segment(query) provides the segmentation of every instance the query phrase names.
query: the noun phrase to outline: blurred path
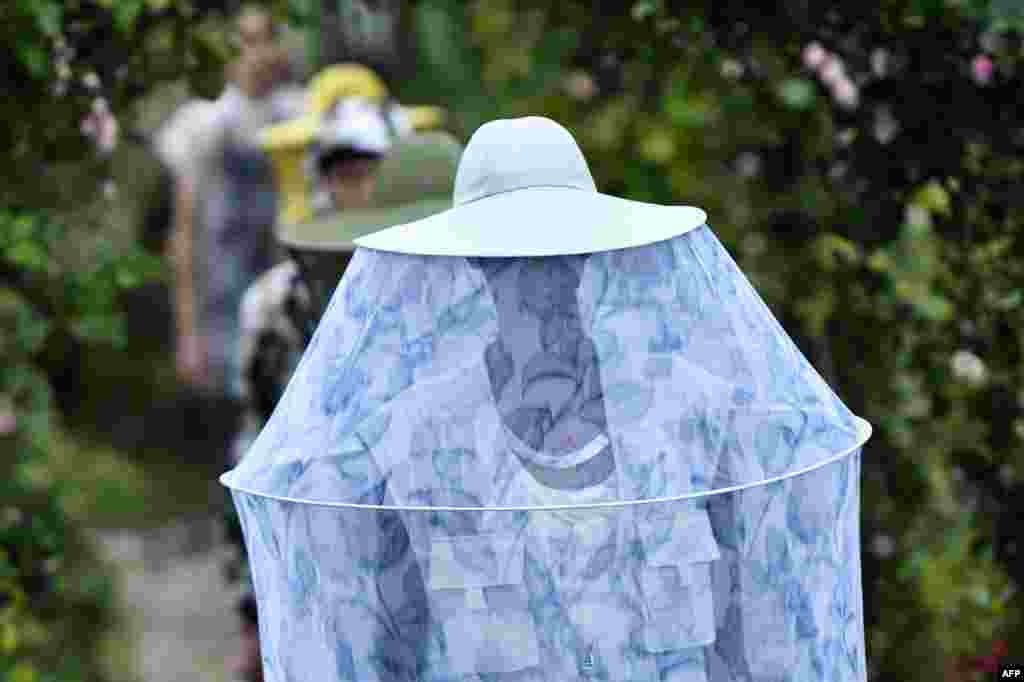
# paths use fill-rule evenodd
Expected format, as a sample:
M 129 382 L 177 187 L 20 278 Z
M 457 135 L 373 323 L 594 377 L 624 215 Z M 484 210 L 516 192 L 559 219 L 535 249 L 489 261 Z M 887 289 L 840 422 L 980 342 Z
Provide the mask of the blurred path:
M 120 569 L 119 591 L 135 643 L 136 670 L 142 682 L 230 682 L 225 670 L 226 660 L 238 649 L 235 637 L 239 625 L 234 610 L 236 594 L 227 588 L 221 571 L 231 549 L 225 544 L 220 518 L 205 518 L 150 530 L 98 531 L 96 535 L 98 545 Z

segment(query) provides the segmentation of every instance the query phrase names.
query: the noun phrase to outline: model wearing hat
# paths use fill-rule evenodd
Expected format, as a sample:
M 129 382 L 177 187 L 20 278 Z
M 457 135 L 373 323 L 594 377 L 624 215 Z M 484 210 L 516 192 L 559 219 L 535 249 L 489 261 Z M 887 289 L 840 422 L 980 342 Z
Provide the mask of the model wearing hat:
M 305 165 L 321 190 L 313 218 L 297 223 L 280 223 L 276 238 L 293 256 L 265 273 L 248 290 L 241 305 L 242 337 L 239 362 L 243 370 L 242 390 L 245 409 L 244 426 L 231 455 L 236 463 L 274 408 L 354 248 L 354 238 L 447 209 L 461 147 L 451 136 L 439 132 L 411 134 L 393 145 L 382 120 L 363 100 L 352 100 L 335 107 L 336 123 L 322 126 L 317 141 L 312 145 Z
M 358 64 L 348 63 L 327 67 L 317 74 L 308 86 L 304 114 L 262 130 L 259 142 L 271 159 L 278 191 L 278 231 L 326 218 L 334 212 L 365 206 L 372 191 L 373 172 L 395 136 L 441 124 L 444 111 L 433 107 L 404 107 L 392 100 L 383 81 L 371 69 Z M 246 417 L 230 459 L 236 460 L 249 438 L 268 413 L 291 371 L 288 359 L 300 353 L 310 321 L 315 319 L 308 293 L 299 283 L 300 272 L 295 262 L 287 258 L 260 276 L 243 295 L 240 312 L 241 336 L 236 356 L 242 373 L 240 391 Z
M 378 106 L 392 134 L 400 136 L 412 132 L 440 128 L 444 121 L 445 113 L 441 108 L 425 106 L 404 106 L 394 101 L 383 82 L 370 68 L 357 64 L 346 63 L 325 68 L 309 84 L 305 114 L 263 130 L 261 145 L 271 156 L 282 202 L 279 213 L 279 225 L 300 223 L 311 219 L 316 210 L 311 201 L 316 192 L 307 169 L 308 152 L 321 136 L 324 123 L 336 117 L 338 106 L 351 106 L 354 99 Z
M 329 296 L 352 254 L 354 238 L 380 228 L 424 216 L 447 208 L 461 146 L 447 134 L 437 132 L 413 135 L 397 143 L 381 164 L 369 197 L 358 204 L 347 202 L 353 197 L 363 200 L 366 183 L 355 164 L 370 158 L 367 148 L 322 146 L 314 167 L 322 168 L 338 211 L 325 213 L 317 220 L 280 230 L 279 239 L 290 248 L 294 257 L 273 268 L 251 286 L 243 300 L 241 316 L 243 326 L 240 365 L 243 369 L 243 423 L 230 454 L 235 464 L 245 453 L 275 407 L 308 342 L 309 326 L 317 321 L 323 309 L 322 296 Z M 301 278 L 297 263 L 303 259 L 311 266 L 320 265 L 319 277 Z M 229 532 L 240 548 L 238 559 L 245 559 L 237 519 L 228 518 Z M 373 207 L 355 209 L 356 204 Z M 256 632 L 250 622 L 248 633 Z
M 324 217 L 369 205 L 377 168 L 391 147 L 397 123 L 402 124 L 402 108 L 388 101 L 386 88 L 373 72 L 356 64 L 326 68 L 313 82 L 305 96 L 307 114 L 263 131 L 262 144 L 273 162 L 281 207 L 278 225 Z M 241 375 L 242 422 L 228 457 L 236 462 L 266 420 L 289 378 L 308 338 L 304 333 L 317 316 L 308 287 L 303 285 L 295 260 L 285 259 L 259 277 L 244 293 L 239 312 L 241 330 L 237 360 Z M 245 574 L 244 548 L 236 518 L 229 514 L 226 519 L 228 533 L 238 547 L 237 555 L 227 567 L 230 574 Z M 252 639 L 256 625 L 254 608 L 249 621 L 243 624 L 243 631 Z M 241 659 L 253 664 L 253 650 L 250 645 Z
M 352 261 L 274 413 L 238 467 L 223 476 L 242 519 L 259 605 L 267 680 L 488 680 L 660 682 L 727 682 L 736 679 L 862 682 L 866 679 L 859 558 L 859 462 L 871 426 L 853 414 L 796 347 L 696 208 L 642 204 L 599 193 L 572 134 L 551 120 L 533 117 L 487 123 L 473 134 L 458 167 L 452 208 L 358 238 Z
M 312 317 L 308 289 L 300 282 L 300 271 L 293 259 L 287 259 L 265 272 L 248 289 L 242 299 L 240 315 L 242 329 L 239 347 L 239 365 L 242 369 L 242 397 L 245 413 L 243 430 L 233 452 L 234 459 L 240 456 L 250 436 L 268 416 L 303 347 L 305 321 Z M 314 203 L 320 218 L 343 211 L 365 208 L 369 203 L 378 166 L 392 145 L 391 134 L 378 109 L 363 98 L 340 101 L 323 119 L 316 138 L 309 148 L 305 165 L 317 193 Z
M 232 398 L 237 397 L 238 369 L 234 364 L 238 337 L 238 306 L 245 288 L 274 262 L 270 235 L 276 216 L 275 190 L 271 168 L 257 141 L 258 133 L 264 126 L 295 117 L 298 113 L 292 91 L 280 78 L 280 53 L 276 45 L 277 26 L 267 11 L 247 6 L 238 16 L 233 30 L 241 48 L 238 60 L 231 65 L 232 78 L 220 97 L 214 102 L 209 120 L 189 140 L 187 156 L 195 160 L 194 186 L 200 200 L 193 210 L 181 210 L 171 251 L 175 272 L 175 314 L 178 340 L 177 359 L 179 374 L 186 382 Z M 190 208 L 191 196 L 182 196 L 181 206 Z

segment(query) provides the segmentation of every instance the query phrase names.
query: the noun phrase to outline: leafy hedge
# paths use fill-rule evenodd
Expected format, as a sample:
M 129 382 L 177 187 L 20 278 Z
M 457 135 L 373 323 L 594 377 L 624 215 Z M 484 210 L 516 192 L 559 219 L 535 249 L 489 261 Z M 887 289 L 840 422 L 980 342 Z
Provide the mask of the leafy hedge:
M 869 663 L 873 679 L 905 680 L 940 675 L 992 650 L 994 641 L 1021 641 L 1021 505 L 1024 501 L 1024 433 L 1021 353 L 1024 348 L 1024 248 L 1021 193 L 1024 142 L 1020 29 L 1024 14 L 1011 2 L 904 0 L 871 3 L 715 2 L 556 3 L 509 0 L 421 0 L 415 4 L 421 56 L 420 77 L 401 86 L 410 97 L 441 93 L 465 134 L 487 119 L 536 113 L 551 116 L 575 132 L 602 190 L 652 202 L 698 204 L 799 344 L 852 408 L 877 426 L 863 463 L 863 557 Z
M 23 468 L 12 467 L 7 462 L 0 485 L 0 499 L 4 500 L 0 513 L 0 678 L 14 682 L 89 682 L 105 680 L 110 671 L 105 661 L 106 634 L 117 625 L 112 581 L 105 566 L 96 558 L 81 529 L 68 521 L 59 490 L 26 479 Z
M 120 302 L 126 292 L 161 275 L 161 263 L 126 237 L 126 194 L 134 188 L 112 184 L 110 159 L 119 137 L 137 138 L 132 127 L 143 97 L 164 82 L 186 78 L 198 93 L 215 95 L 228 53 L 222 27 L 225 4 L 145 0 L 62 2 L 54 0 L 14 0 L 0 4 L 0 61 L 9 91 L 19 94 L 0 101 L 0 317 L 0 679 L 16 682 L 88 682 L 108 679 L 102 643 L 115 621 L 111 579 L 67 507 L 81 497 L 53 477 L 49 450 L 62 438 L 62 416 L 57 408 L 75 389 L 85 348 L 100 346 L 129 349 Z

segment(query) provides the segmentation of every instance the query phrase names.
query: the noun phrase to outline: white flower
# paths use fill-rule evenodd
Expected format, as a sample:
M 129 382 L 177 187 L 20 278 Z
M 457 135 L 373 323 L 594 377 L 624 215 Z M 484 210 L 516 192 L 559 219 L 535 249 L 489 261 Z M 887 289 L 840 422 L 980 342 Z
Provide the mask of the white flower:
M 85 87 L 89 88 L 94 90 L 100 88 L 100 81 L 98 76 L 94 72 L 90 72 L 83 77 L 82 82 Z
M 930 211 L 926 208 L 922 206 L 912 204 L 905 207 L 905 220 L 908 225 L 916 227 L 922 227 L 926 228 L 932 226 L 932 219 Z
M 930 415 L 932 407 L 932 401 L 927 396 L 918 396 L 908 402 L 905 410 L 907 415 L 913 418 L 923 418 Z
M 116 183 L 112 180 L 108 179 L 103 183 L 102 188 L 104 198 L 108 200 L 112 200 L 116 198 L 118 193 L 118 189 Z
M 872 53 L 871 58 L 872 72 L 879 78 L 884 78 L 888 72 L 889 60 L 889 55 L 888 51 L 882 48 L 876 48 Z
M 735 80 L 741 77 L 745 70 L 743 66 L 739 61 L 732 59 L 724 59 L 721 64 L 720 69 L 721 75 L 728 80 Z
M 889 535 L 875 535 L 872 542 L 872 548 L 875 555 L 883 559 L 892 556 L 895 550 L 895 543 Z
M 829 55 L 827 51 L 816 41 L 807 45 L 804 49 L 802 55 L 805 66 L 810 69 L 815 70 L 819 68 Z
M 874 128 L 874 133 L 877 140 L 882 144 L 887 144 L 897 135 L 899 128 L 898 123 L 893 116 L 888 106 L 882 106 L 877 109 L 875 113 Z
M 1002 51 L 1005 46 L 1005 41 L 1001 34 L 994 31 L 988 31 L 981 35 L 979 39 L 979 46 L 986 52 L 996 54 Z
M 983 384 L 987 378 L 987 369 L 983 361 L 976 355 L 970 351 L 960 350 L 953 354 L 951 361 L 951 368 L 955 377 L 973 386 Z
M 20 509 L 13 507 L 9 507 L 4 510 L 3 519 L 4 524 L 8 526 L 19 524 L 23 518 L 23 514 Z
M 838 103 L 845 108 L 850 109 L 856 108 L 859 102 L 859 91 L 856 85 L 849 79 L 844 76 L 831 85 L 832 94 Z
M 1016 435 L 1019 439 L 1024 440 L 1024 419 L 1017 419 L 1014 423 L 1014 431 Z
M 761 164 L 761 160 L 759 156 L 751 152 L 743 152 L 737 159 L 737 171 L 741 177 L 750 178 L 756 175 L 760 172 Z

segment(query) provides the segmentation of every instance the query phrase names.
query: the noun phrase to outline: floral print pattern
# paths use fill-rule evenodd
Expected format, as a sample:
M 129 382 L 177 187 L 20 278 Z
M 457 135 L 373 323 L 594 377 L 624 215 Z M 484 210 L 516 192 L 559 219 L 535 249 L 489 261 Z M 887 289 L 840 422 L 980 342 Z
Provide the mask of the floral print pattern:
M 265 676 L 275 682 L 312 680 L 451 682 L 865 680 L 859 549 L 859 465 L 869 426 L 852 415 L 797 349 L 707 226 L 673 239 L 641 248 L 566 258 L 508 259 L 430 258 L 357 250 L 280 403 L 246 457 L 226 477 L 241 517 L 259 605 Z

